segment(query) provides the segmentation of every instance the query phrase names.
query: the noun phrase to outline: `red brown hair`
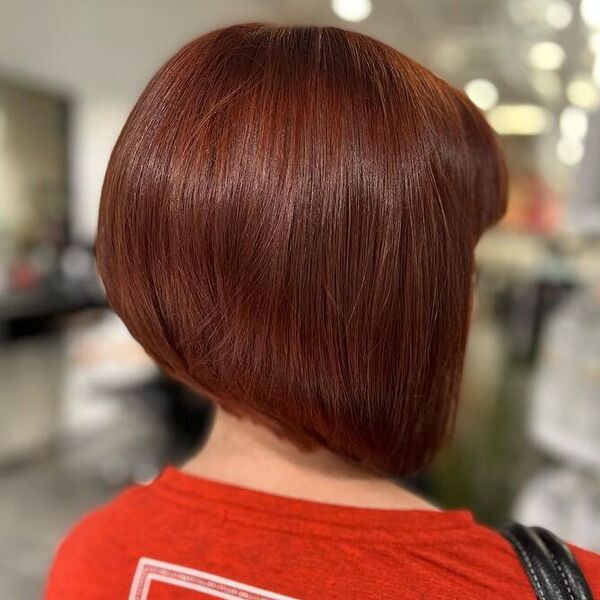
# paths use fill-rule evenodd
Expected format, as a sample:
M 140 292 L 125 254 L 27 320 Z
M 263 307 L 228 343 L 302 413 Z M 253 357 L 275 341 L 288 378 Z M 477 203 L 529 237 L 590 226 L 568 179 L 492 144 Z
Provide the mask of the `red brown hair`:
M 97 244 L 98 266 L 111 304 L 138 341 L 166 372 L 233 412 L 257 419 L 303 447 L 319 444 L 377 471 L 401 476 L 421 467 L 437 452 L 454 418 L 469 321 L 475 243 L 485 228 L 497 221 L 505 210 L 505 173 L 496 139 L 482 115 L 464 95 L 403 54 L 371 38 L 331 27 L 280 27 L 248 23 L 209 33 L 188 44 L 158 71 L 137 102 L 112 153 L 102 193 Z

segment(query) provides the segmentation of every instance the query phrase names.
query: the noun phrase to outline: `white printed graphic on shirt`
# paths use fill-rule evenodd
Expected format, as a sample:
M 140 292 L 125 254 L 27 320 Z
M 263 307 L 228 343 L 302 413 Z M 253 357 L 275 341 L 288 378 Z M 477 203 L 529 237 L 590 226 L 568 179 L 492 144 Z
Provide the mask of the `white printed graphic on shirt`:
M 153 581 L 201 593 L 202 595 L 216 597 L 228 600 L 294 600 L 293 598 L 241 583 L 202 571 L 144 557 L 139 560 L 129 594 L 129 600 L 149 600 Z

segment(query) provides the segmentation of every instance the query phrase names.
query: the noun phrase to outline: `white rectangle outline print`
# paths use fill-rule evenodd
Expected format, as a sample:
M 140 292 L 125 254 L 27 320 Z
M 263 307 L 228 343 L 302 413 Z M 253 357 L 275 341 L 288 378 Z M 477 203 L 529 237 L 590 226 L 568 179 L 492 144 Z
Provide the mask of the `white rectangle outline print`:
M 129 600 L 147 600 L 151 585 L 153 581 L 162 582 L 178 587 L 200 592 L 207 595 L 229 600 L 296 600 L 296 599 L 238 582 L 209 573 L 149 558 L 144 557 L 139 560 L 129 594 Z

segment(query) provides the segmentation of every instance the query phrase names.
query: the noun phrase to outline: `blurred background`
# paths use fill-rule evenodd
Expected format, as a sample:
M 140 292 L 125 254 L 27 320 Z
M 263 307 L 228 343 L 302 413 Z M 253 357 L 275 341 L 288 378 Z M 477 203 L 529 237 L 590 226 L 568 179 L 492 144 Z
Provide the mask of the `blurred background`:
M 448 507 L 469 506 L 482 521 L 495 525 L 511 518 L 544 525 L 580 545 L 600 552 L 600 116 L 600 0 L 88 0 L 0 0 L 0 599 L 38 599 L 55 546 L 76 519 L 132 482 L 152 479 L 165 464 L 181 461 L 200 443 L 211 413 L 206 403 L 160 374 L 106 305 L 95 272 L 92 251 L 100 189 L 110 150 L 135 100 L 154 71 L 187 40 L 216 27 L 249 20 L 293 24 L 332 24 L 368 33 L 402 50 L 463 90 L 487 115 L 506 151 L 511 178 L 509 211 L 502 224 L 484 238 L 478 250 L 478 290 L 456 439 L 431 468 L 406 482 Z

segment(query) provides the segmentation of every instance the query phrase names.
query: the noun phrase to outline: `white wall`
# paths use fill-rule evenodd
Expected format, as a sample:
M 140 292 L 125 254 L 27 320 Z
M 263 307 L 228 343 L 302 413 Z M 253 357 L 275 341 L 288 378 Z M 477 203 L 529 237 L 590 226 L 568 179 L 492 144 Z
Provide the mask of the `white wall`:
M 209 30 L 229 23 L 253 20 L 278 20 L 296 12 L 305 12 L 309 1 L 317 4 L 327 16 L 330 12 L 329 5 L 318 0 L 174 0 L 113 0 L 91 1 L 69 0 L 0 0 L 0 76 L 66 95 L 73 103 L 70 151 L 73 231 L 76 238 L 89 242 L 94 236 L 100 190 L 107 161 L 114 142 L 133 104 L 151 75 L 184 43 Z
M 567 207 L 567 224 L 572 231 L 598 234 L 600 230 L 600 170 L 597 165 L 600 155 L 600 112 L 596 112 L 590 116 L 589 130 L 586 137 L 584 158 L 576 171 L 572 190 Z
M 107 163 L 115 142 L 133 104 L 134 100 L 119 99 L 115 97 L 88 97 L 74 102 L 71 126 L 71 177 L 72 191 L 71 214 L 73 236 L 76 240 L 89 243 L 94 239 L 101 188 Z

